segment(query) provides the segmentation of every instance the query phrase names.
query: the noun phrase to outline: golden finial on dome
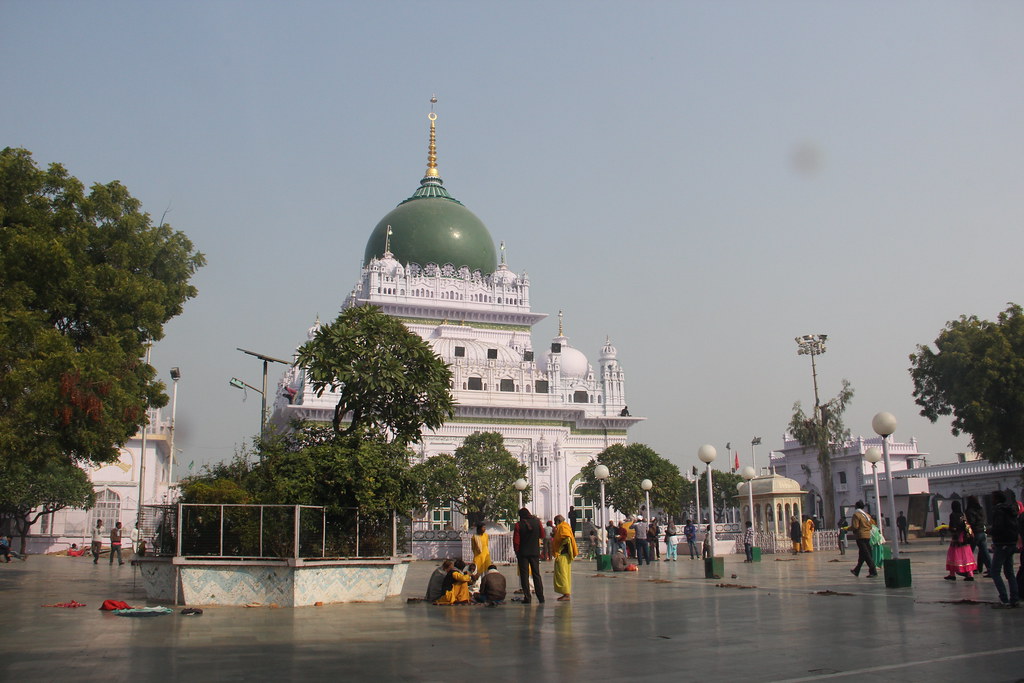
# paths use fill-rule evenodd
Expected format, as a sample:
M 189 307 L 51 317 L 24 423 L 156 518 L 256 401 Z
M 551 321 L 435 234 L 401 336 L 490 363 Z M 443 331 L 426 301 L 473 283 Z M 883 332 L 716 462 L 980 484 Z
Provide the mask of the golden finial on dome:
M 386 231 L 385 254 L 386 257 L 391 255 L 390 248 L 390 238 L 392 234 L 392 229 L 389 224 Z
M 559 322 L 558 333 L 559 338 L 563 336 L 563 311 L 559 309 L 558 318 Z
M 430 122 L 430 131 L 428 155 L 428 165 L 425 177 L 431 177 L 435 178 L 439 177 L 439 173 L 437 169 L 436 142 L 436 136 L 435 123 L 437 116 L 433 110 L 434 106 L 437 102 L 436 94 L 431 97 L 431 112 L 427 115 Z

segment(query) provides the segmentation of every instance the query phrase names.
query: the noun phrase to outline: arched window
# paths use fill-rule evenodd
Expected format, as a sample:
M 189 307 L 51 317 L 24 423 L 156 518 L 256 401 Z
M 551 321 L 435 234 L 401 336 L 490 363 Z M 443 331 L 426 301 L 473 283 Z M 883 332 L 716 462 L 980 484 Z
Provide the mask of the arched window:
M 104 535 L 109 534 L 109 530 L 120 520 L 120 515 L 121 505 L 120 496 L 115 492 L 109 489 L 104 489 L 97 494 L 95 507 L 93 508 L 91 513 L 90 530 L 96 526 L 96 520 L 103 520 Z

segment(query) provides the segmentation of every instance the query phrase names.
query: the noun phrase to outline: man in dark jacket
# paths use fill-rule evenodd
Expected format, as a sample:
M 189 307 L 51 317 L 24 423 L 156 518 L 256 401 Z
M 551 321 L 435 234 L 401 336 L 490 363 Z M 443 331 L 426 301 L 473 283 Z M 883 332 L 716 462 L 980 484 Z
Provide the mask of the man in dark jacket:
M 1000 604 L 993 606 L 999 608 L 1018 608 L 1019 598 L 1017 582 L 1013 572 L 1013 556 L 1016 551 L 1018 532 L 1017 508 L 1008 503 L 1004 492 L 996 490 L 991 494 L 994 506 L 993 523 L 990 531 L 993 549 L 990 572 L 999 596 Z M 1002 573 L 1009 585 L 1009 596 L 1004 583 Z
M 518 562 L 518 569 L 523 595 L 523 604 L 531 603 L 530 576 L 532 572 L 534 586 L 538 602 L 543 604 L 545 600 L 539 561 L 542 532 L 542 525 L 539 519 L 531 514 L 528 508 L 524 507 L 519 510 L 520 521 L 515 524 L 513 536 L 513 543 Z
M 506 595 L 506 578 L 498 571 L 496 566 L 491 565 L 481 581 L 480 590 L 475 597 L 476 602 L 483 602 L 491 606 L 502 603 L 505 599 Z

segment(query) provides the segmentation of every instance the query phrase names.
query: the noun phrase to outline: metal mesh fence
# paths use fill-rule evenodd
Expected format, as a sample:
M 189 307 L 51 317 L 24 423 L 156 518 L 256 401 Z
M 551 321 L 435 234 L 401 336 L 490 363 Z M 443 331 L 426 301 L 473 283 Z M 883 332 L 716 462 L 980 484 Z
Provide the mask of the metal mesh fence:
M 346 508 L 329 516 L 322 506 L 212 504 L 182 504 L 178 506 L 161 506 L 153 512 L 153 526 L 162 530 L 153 536 L 159 542 L 160 554 L 200 557 L 220 557 L 240 559 L 275 558 L 351 558 L 386 557 L 411 553 L 411 521 L 408 517 L 387 515 L 373 516 L 361 515 L 357 508 Z M 176 538 L 180 528 L 180 548 Z

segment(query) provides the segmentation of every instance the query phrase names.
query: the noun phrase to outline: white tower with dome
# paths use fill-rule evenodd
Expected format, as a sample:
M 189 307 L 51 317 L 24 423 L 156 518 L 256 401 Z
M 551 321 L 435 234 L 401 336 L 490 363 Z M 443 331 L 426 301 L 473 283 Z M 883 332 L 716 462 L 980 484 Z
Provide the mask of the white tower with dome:
M 644 418 L 632 417 L 627 410 L 624 373 L 609 338 L 599 350 L 597 374 L 584 353 L 571 345 L 560 311 L 558 335 L 536 355 L 532 343 L 532 327 L 548 315 L 531 311 L 529 275 L 512 271 L 506 263 L 504 242 L 498 264 L 492 238 L 483 223 L 445 190 L 436 165 L 435 115 L 431 112 L 428 169 L 416 192 L 381 220 L 368 241 L 359 279 L 341 308 L 370 304 L 403 321 L 407 327 L 427 341 L 452 370 L 455 416 L 437 431 L 424 431 L 422 443 L 415 445 L 421 458 L 455 451 L 466 437 L 477 431 L 501 432 L 507 449 L 527 466 L 534 501 L 528 507 L 545 520 L 576 506 L 584 520 L 590 512 L 587 502 L 574 497 L 580 469 L 606 447 L 627 442 L 627 429 Z M 282 427 L 294 419 L 330 422 L 338 396 L 325 391 L 322 397 L 315 396 L 301 368 L 290 368 L 280 380 L 271 421 Z M 306 337 L 319 328 L 319 318 Z

